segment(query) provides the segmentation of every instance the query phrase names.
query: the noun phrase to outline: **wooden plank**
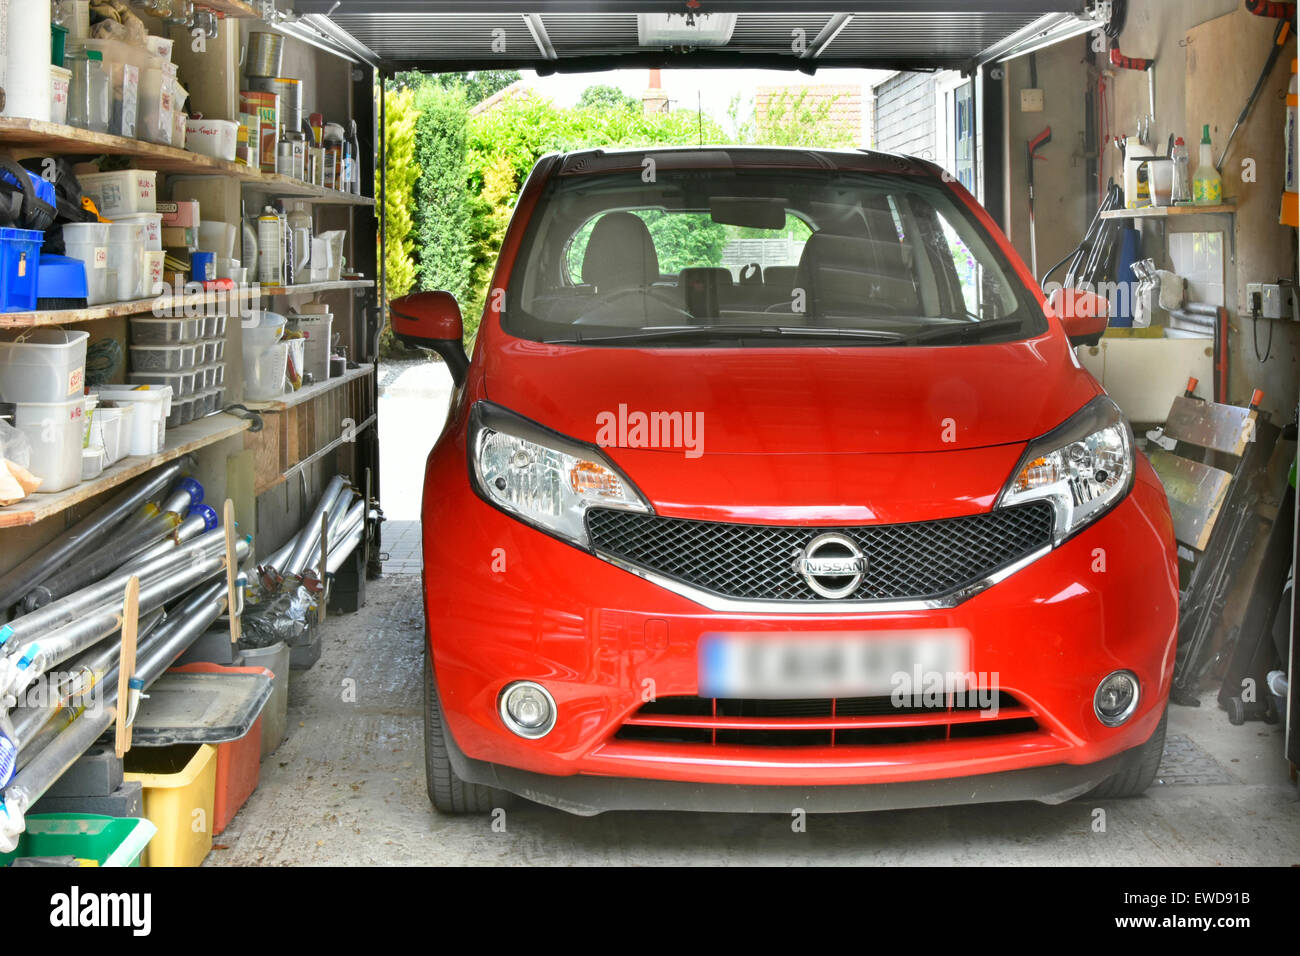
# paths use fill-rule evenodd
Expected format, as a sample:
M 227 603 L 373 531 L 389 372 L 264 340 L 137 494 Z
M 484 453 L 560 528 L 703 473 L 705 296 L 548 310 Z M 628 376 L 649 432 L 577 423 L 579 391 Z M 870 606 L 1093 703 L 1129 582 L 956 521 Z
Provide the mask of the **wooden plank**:
M 246 402 L 247 407 L 254 410 L 281 412 L 293 407 L 304 404 L 326 393 L 342 387 L 351 382 L 371 375 L 374 371 L 374 365 L 366 364 L 354 369 L 346 370 L 344 374 L 303 388 L 295 392 L 286 394 L 283 398 L 265 402 Z
M 135 675 L 140 584 L 138 577 L 132 575 L 126 584 L 120 630 L 120 648 L 117 680 L 118 686 L 118 707 L 116 715 L 115 744 L 115 754 L 120 760 L 131 747 L 131 727 L 128 722 L 131 693 L 129 683 Z
M 252 6 L 240 0 L 199 0 L 196 6 L 209 9 L 226 17 L 233 18 L 260 19 L 260 15 Z
M 162 452 L 147 456 L 129 456 L 104 471 L 98 478 L 80 483 L 64 491 L 48 494 L 36 493 L 16 504 L 0 509 L 0 529 L 30 525 L 63 511 L 75 504 L 96 496 L 151 470 L 159 465 L 225 439 L 236 436 L 250 427 L 250 421 L 223 413 L 219 413 L 167 431 L 165 447 Z
M 1250 408 L 1197 400 L 1179 395 L 1174 401 L 1164 427 L 1164 434 L 1170 438 L 1239 457 L 1243 455 L 1249 442 L 1254 438 L 1254 413 Z
M 263 429 L 259 432 L 248 432 L 245 436 L 245 448 L 251 452 L 253 457 L 254 493 L 260 494 L 279 480 L 283 471 L 282 454 L 282 436 L 283 418 L 279 416 L 263 416 Z
M 1154 469 L 1164 485 L 1168 498 L 1177 541 L 1201 551 L 1206 547 L 1218 516 L 1226 499 L 1231 477 L 1229 473 L 1173 454 L 1158 448 L 1148 448 L 1147 455 Z
M 1142 207 L 1133 209 L 1117 209 L 1101 213 L 1100 218 L 1104 220 L 1127 219 L 1133 218 L 1142 219 L 1165 218 L 1192 215 L 1233 215 L 1236 210 L 1235 203 L 1229 202 L 1223 204 L 1199 206 Z

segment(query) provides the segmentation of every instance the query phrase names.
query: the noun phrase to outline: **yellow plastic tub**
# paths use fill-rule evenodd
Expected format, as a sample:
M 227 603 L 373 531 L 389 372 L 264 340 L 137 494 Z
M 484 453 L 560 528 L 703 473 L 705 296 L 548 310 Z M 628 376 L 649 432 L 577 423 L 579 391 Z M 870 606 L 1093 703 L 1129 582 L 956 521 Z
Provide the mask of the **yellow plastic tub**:
M 216 748 L 210 745 L 177 745 L 163 748 L 133 748 L 125 758 L 125 779 L 141 782 L 143 788 L 144 816 L 157 827 L 157 832 L 145 851 L 144 865 L 152 867 L 199 866 L 212 847 L 216 772 Z

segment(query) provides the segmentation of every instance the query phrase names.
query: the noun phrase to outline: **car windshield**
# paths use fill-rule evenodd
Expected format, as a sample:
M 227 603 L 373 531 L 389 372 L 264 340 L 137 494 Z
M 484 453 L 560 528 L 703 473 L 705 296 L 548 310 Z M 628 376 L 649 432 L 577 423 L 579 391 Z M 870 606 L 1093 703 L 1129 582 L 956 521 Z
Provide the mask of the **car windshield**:
M 539 342 L 609 345 L 701 346 L 973 344 L 1021 339 L 1046 330 L 1042 313 L 996 245 L 959 200 L 938 181 L 907 175 L 830 170 L 671 169 L 646 177 L 641 166 L 632 172 L 557 176 L 549 183 L 529 226 L 510 278 L 502 322 L 512 335 Z

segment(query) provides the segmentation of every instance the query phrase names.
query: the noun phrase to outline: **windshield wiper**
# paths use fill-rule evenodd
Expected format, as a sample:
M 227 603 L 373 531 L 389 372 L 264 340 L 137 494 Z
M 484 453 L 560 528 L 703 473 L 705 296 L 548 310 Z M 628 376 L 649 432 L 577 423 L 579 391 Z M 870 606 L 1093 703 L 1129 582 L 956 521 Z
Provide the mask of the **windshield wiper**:
M 851 338 L 893 342 L 902 338 L 898 332 L 879 330 L 843 328 L 719 324 L 713 325 L 654 328 L 610 335 L 585 336 L 578 334 L 572 338 L 548 339 L 546 344 L 606 344 L 618 342 L 707 339 L 735 339 L 755 336 L 801 338 Z
M 899 338 L 896 344 L 905 346 L 927 342 L 934 342 L 952 339 L 961 342 L 977 340 L 989 334 L 1012 329 L 1020 329 L 1023 325 L 1023 320 L 1017 317 L 1006 317 L 1001 319 L 971 322 L 966 324 L 929 327 Z

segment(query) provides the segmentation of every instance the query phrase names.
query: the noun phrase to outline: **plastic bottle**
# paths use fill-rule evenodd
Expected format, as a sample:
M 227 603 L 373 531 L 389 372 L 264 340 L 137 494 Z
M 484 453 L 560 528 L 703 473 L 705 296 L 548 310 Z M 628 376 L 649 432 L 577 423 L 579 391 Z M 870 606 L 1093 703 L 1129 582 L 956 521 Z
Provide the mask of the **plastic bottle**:
M 349 181 L 349 191 L 356 195 L 360 195 L 360 150 L 356 120 L 350 120 L 349 137 L 353 159 L 352 166 L 352 175 Z
M 293 260 L 295 283 L 305 283 L 309 281 L 310 273 L 309 267 L 312 236 L 312 217 L 306 203 L 300 201 L 292 202 L 288 218 L 289 228 L 295 251 Z
M 109 74 L 103 63 L 102 51 L 91 50 L 86 53 L 88 60 L 89 110 L 87 129 L 98 132 L 108 132 L 112 113 L 112 91 Z
M 257 279 L 260 284 L 280 285 L 282 264 L 281 257 L 282 240 L 280 234 L 280 216 L 272 206 L 266 206 L 257 221 L 257 244 L 258 248 Z
M 354 161 L 351 142 L 345 141 L 343 145 L 342 168 L 343 172 L 339 186 L 340 190 L 345 191 L 350 191 L 353 174 Z
M 1222 203 L 1222 180 L 1214 166 L 1209 128 L 1209 124 L 1204 124 L 1199 155 L 1199 164 L 1192 179 L 1193 201 L 1198 205 L 1216 205 Z
M 1124 179 L 1125 204 L 1127 208 L 1137 208 L 1151 205 L 1151 199 L 1145 172 L 1141 170 L 1142 164 L 1154 155 L 1152 150 L 1141 142 L 1137 137 L 1128 137 L 1125 144 Z
M 1174 165 L 1173 174 L 1172 203 L 1177 204 L 1185 204 L 1191 201 L 1190 156 L 1186 145 L 1182 137 L 1177 137 L 1171 155 Z
M 78 45 L 69 47 L 65 54 L 65 62 L 70 72 L 67 124 L 83 129 L 88 128 L 90 112 L 90 94 L 89 59 L 84 48 Z

